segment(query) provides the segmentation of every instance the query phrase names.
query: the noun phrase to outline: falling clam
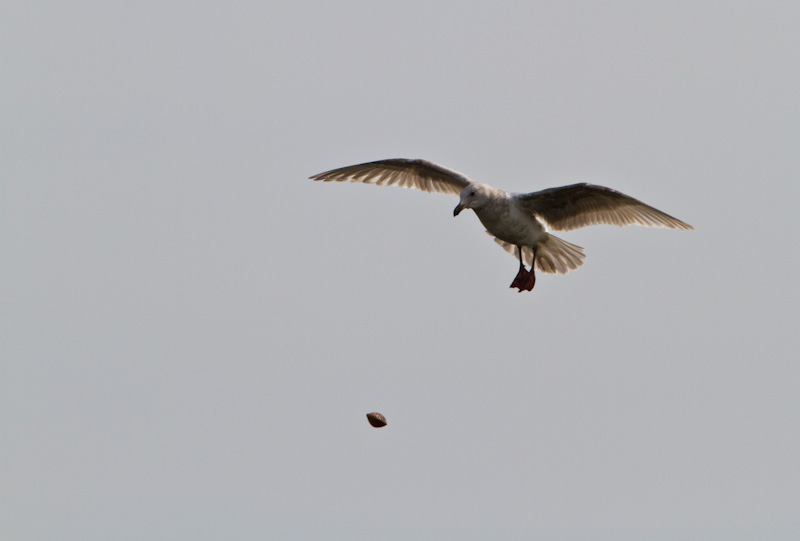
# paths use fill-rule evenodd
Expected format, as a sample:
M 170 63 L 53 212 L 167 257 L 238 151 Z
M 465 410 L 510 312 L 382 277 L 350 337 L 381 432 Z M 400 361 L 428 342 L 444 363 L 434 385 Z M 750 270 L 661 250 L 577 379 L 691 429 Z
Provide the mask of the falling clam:
M 385 417 L 381 414 L 377 412 L 371 412 L 366 415 L 369 422 L 371 426 L 378 428 L 383 427 L 387 425 L 387 421 Z

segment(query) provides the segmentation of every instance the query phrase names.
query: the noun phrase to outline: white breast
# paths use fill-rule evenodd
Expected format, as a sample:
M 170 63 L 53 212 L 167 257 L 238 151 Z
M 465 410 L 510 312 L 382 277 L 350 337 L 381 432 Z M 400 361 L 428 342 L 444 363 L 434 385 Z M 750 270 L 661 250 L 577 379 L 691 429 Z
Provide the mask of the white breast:
M 478 217 L 487 230 L 497 238 L 516 245 L 527 246 L 534 246 L 548 237 L 545 226 L 532 215 L 507 199 L 502 202 L 476 210 Z

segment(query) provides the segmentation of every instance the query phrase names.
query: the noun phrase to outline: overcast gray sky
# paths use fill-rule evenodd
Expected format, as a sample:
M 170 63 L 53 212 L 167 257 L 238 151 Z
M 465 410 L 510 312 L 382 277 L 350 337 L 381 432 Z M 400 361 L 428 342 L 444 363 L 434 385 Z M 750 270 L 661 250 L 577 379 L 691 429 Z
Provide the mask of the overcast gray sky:
M 800 538 L 800 416 L 798 202 L 800 198 L 800 5 L 796 2 L 427 2 L 5 2 L 0 19 L 0 235 L 2 288 L 0 302 L 0 537 L 13 540 L 384 539 L 732 540 Z M 561 234 L 587 251 L 586 265 L 569 275 L 541 275 L 532 294 L 508 289 L 518 264 L 491 241 L 472 212 L 452 218 L 456 197 L 394 188 L 312 182 L 306 177 L 335 167 L 392 157 L 427 158 L 497 187 L 524 192 L 581 181 L 610 186 L 690 223 L 696 232 L 601 226 Z M 390 425 L 374 430 L 364 416 L 372 410 L 385 414 Z

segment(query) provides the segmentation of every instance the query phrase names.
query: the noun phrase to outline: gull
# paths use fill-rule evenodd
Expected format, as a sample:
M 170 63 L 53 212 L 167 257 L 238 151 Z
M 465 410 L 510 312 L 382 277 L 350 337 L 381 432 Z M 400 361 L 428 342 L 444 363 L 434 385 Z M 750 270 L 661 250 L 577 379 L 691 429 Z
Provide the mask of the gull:
M 581 266 L 585 258 L 583 248 L 567 242 L 553 235 L 548 231 L 566 231 L 590 225 L 605 224 L 624 226 L 635 224 L 645 226 L 689 230 L 693 227 L 638 200 L 610 188 L 584 183 L 547 189 L 530 193 L 512 193 L 477 182 L 459 173 L 427 160 L 417 159 L 388 159 L 342 167 L 309 177 L 314 181 L 358 182 L 369 184 L 414 188 L 427 192 L 459 195 L 460 201 L 452 213 L 456 217 L 465 209 L 472 209 L 488 232 L 501 247 L 519 259 L 519 272 L 509 287 L 531 292 L 535 284 L 535 269 L 548 273 L 566 273 Z

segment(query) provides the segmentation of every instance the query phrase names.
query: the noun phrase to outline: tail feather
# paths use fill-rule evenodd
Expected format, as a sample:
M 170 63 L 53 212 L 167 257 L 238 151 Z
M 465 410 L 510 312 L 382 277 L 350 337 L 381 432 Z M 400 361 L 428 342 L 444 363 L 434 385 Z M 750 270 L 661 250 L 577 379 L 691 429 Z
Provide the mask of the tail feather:
M 586 257 L 582 248 L 576 245 L 572 244 L 550 234 L 546 241 L 540 244 L 537 250 L 536 263 L 536 267 L 546 273 L 565 273 L 578 268 L 582 265 Z
M 546 273 L 565 273 L 578 268 L 582 265 L 586 257 L 582 248 L 549 234 L 547 239 L 538 245 L 535 264 L 537 269 Z M 501 247 L 517 258 L 517 246 L 495 237 L 494 239 Z M 525 245 L 522 249 L 523 262 L 530 267 L 532 265 L 533 248 Z

